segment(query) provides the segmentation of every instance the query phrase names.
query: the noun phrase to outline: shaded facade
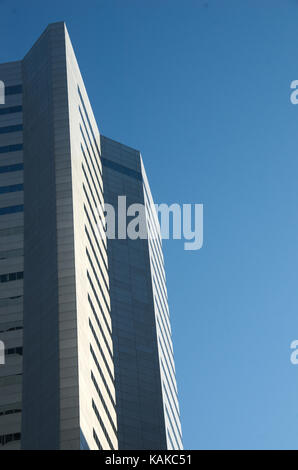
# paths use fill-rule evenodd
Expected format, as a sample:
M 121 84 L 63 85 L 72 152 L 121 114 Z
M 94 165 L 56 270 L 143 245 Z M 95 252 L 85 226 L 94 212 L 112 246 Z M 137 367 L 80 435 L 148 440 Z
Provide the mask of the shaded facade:
M 117 412 L 119 448 L 124 449 L 182 449 L 182 440 L 175 371 L 163 257 L 159 226 L 149 185 L 140 152 L 101 135 L 103 174 L 105 201 L 113 206 L 118 214 L 118 198 L 126 195 L 126 207 L 139 203 L 145 207 L 145 213 L 147 238 L 141 239 L 108 239 L 108 249 L 111 304 L 115 366 L 116 405 Z M 118 233 L 118 226 L 116 222 L 116 236 Z
M 24 290 L 23 286 L 24 268 L 24 173 L 22 128 L 23 124 L 22 91 L 22 73 L 21 62 L 0 64 L 0 76 L 5 85 L 5 105 L 0 105 L 0 331 L 1 339 L 5 345 L 5 365 L 0 365 L 0 448 L 18 449 L 20 447 L 21 429 L 23 353 L 23 300 Z

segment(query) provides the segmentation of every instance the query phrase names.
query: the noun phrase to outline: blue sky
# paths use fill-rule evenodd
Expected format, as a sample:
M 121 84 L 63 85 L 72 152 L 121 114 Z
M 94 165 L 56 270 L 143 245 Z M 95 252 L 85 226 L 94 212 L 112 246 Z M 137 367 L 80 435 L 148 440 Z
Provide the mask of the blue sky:
M 298 77 L 298 0 L 149 0 L 21 1 L 1 0 L 0 18 L 1 62 L 21 59 L 49 22 L 65 20 L 68 28 L 101 133 L 141 150 L 156 203 L 204 203 L 204 247 L 198 252 L 184 252 L 182 241 L 165 241 L 164 245 L 185 447 L 195 449 L 298 448 L 298 367 L 290 364 L 290 342 L 298 337 L 298 184 L 298 107 L 290 104 L 290 82 Z

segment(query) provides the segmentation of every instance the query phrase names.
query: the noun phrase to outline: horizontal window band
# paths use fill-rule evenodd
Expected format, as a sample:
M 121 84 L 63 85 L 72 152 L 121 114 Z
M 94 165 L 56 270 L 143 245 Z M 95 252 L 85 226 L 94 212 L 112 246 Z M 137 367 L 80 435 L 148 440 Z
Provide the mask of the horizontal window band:
M 5 87 L 5 96 L 15 95 L 18 94 L 22 94 L 23 89 L 22 85 L 15 85 L 13 86 L 9 86 Z
M 102 430 L 105 436 L 110 447 L 110 449 L 114 450 L 114 447 L 103 421 L 97 408 L 95 403 L 93 399 L 92 400 L 92 407 L 97 418 L 100 424 Z
M 14 125 L 2 127 L 0 127 L 0 134 L 4 134 L 9 133 L 18 132 L 23 130 L 23 125 L 21 124 L 17 124 L 19 125 Z
M 136 179 L 140 181 L 142 181 L 142 175 L 141 173 L 131 169 L 107 159 L 102 157 L 101 160 L 103 165 L 106 167 L 118 172 Z
M 94 429 L 93 427 L 93 437 L 96 443 L 99 450 L 103 450 L 103 448 Z
M 23 191 L 24 189 L 24 185 L 22 184 L 16 184 L 12 185 L 0 187 L 0 194 L 8 193 L 12 192 Z
M 4 405 L 0 406 L 0 414 L 4 412 L 4 414 L 5 414 L 7 410 L 16 410 L 21 408 L 22 404 L 21 402 L 15 402 L 11 403 L 3 404 Z
M 82 105 L 88 122 L 92 135 L 97 151 L 99 156 L 100 156 L 100 151 L 98 147 L 94 133 L 92 127 L 88 114 L 86 108 L 81 92 L 79 86 L 78 87 L 78 91 L 80 99 Z
M 11 348 L 5 349 L 5 354 L 8 355 L 21 355 L 22 357 L 23 353 L 23 347 L 14 347 L 16 348 Z
M 114 385 L 114 378 L 113 376 L 110 368 L 99 340 L 91 321 L 89 317 L 89 326 L 94 338 L 101 355 L 111 380 Z
M 12 414 L 21 413 L 21 408 L 16 408 L 14 409 L 9 409 L 4 411 L 0 411 L 0 416 L 10 415 Z
M 0 332 L 1 333 L 5 333 L 12 332 L 16 331 L 23 330 L 23 326 L 10 326 L 5 329 L 1 329 Z
M 4 446 L 6 444 L 10 442 L 16 441 L 20 441 L 21 439 L 21 433 L 11 433 L 13 434 L 8 434 L 0 435 L 0 445 Z
M 0 209 L 0 215 L 5 215 L 15 213 L 23 212 L 24 210 L 24 205 L 14 205 L 16 206 L 12 206 L 1 208 Z
M 20 104 L 19 106 L 13 106 L 5 108 L 1 108 L 0 106 L 0 115 L 4 115 L 16 113 L 22 112 L 23 108 Z
M 93 359 L 98 371 L 101 378 L 103 382 L 109 397 L 112 405 L 114 408 L 115 410 L 116 406 L 116 405 L 113 397 L 111 393 L 110 389 L 108 385 L 104 374 L 100 366 L 95 353 L 93 349 L 91 343 L 90 346 L 90 351 Z
M 0 147 L 0 153 L 5 153 L 19 151 L 23 150 L 23 144 L 16 144 L 12 145 L 4 146 Z
M 0 166 L 0 173 L 4 173 L 18 171 L 22 171 L 24 168 L 24 164 L 22 163 L 17 163 L 19 164 L 14 164 L 10 165 Z
M 24 278 L 24 272 L 22 271 L 20 272 L 16 272 L 12 273 L 2 274 L 0 276 L 0 283 L 5 283 L 11 281 L 20 280 Z

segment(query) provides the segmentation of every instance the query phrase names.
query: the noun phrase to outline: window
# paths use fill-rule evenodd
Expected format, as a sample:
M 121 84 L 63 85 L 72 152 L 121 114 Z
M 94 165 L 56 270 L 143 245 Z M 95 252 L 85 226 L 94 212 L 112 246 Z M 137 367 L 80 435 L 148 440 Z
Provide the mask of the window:
M 12 192 L 23 191 L 24 189 L 24 185 L 22 184 L 16 184 L 12 185 L 0 187 L 0 194 L 8 193 Z
M 0 108 L 0 115 L 3 115 L 15 113 L 22 112 L 23 109 L 22 106 L 12 106 L 14 107 Z
M 96 433 L 94 429 L 93 430 L 93 436 L 99 450 L 102 450 L 103 449 Z
M 17 441 L 19 441 L 21 438 L 21 434 L 19 433 L 12 433 L 14 434 L 10 434 L 0 435 L 0 445 L 4 445 L 10 442 Z
M 1 166 L 0 169 L 0 173 L 3 173 L 16 171 L 20 171 L 24 169 L 24 167 L 23 163 L 19 163 L 17 164 Z
M 112 443 L 108 433 L 104 424 L 102 420 L 99 412 L 97 408 L 93 399 L 92 400 L 92 407 L 99 422 L 107 440 L 111 449 L 114 450 L 114 447 Z
M 22 85 L 17 85 L 13 86 L 9 86 L 5 88 L 5 94 L 6 96 L 20 94 L 22 93 Z
M 18 280 L 23 279 L 24 275 L 24 272 L 16 272 L 14 273 L 1 274 L 0 277 L 0 283 L 1 283 Z
M 17 206 L 12 206 L 1 208 L 0 209 L 0 215 L 5 215 L 14 213 L 23 212 L 24 208 L 24 205 L 15 205 Z
M 16 145 L 12 145 L 4 146 L 0 147 L 0 153 L 6 153 L 10 152 L 21 151 L 23 148 L 23 144 L 14 144 Z
M 19 125 L 13 125 L 4 127 L 0 127 L 0 134 L 10 133 L 14 132 L 18 132 L 23 130 L 23 126 L 21 124 Z

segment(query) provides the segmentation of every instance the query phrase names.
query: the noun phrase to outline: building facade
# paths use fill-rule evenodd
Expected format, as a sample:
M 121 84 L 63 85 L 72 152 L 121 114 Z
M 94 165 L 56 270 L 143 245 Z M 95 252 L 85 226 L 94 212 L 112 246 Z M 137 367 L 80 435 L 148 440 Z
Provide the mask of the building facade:
M 170 324 L 164 266 L 159 226 L 149 185 L 140 152 L 101 135 L 104 191 L 105 202 L 115 207 L 116 219 L 116 237 L 119 233 L 117 219 L 119 197 L 126 197 L 125 203 L 127 208 L 137 203 L 145 208 L 146 237 L 134 240 L 127 237 L 123 239 L 108 239 L 108 253 L 113 332 L 117 418 L 119 430 L 118 435 L 120 449 L 182 449 L 182 439 Z
M 0 367 L 0 449 L 82 449 L 86 450 L 149 449 L 182 449 L 181 431 L 163 260 L 157 219 L 152 207 L 152 199 L 140 153 L 100 135 L 65 24 L 56 22 L 48 27 L 22 61 L 0 65 L 0 78 L 5 84 L 5 104 L 0 105 L 0 338 L 5 343 L 6 363 Z M 108 239 L 105 233 L 104 203 L 117 203 L 118 195 L 126 195 L 130 203 L 145 203 L 148 235 L 146 240 Z

